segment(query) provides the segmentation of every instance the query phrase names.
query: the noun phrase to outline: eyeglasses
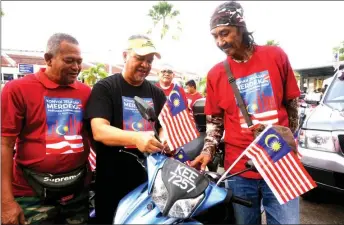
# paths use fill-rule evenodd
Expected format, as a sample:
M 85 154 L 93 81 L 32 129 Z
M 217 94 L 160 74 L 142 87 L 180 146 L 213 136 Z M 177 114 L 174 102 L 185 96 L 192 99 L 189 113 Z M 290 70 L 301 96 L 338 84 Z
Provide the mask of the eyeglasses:
M 161 73 L 165 73 L 172 74 L 174 72 L 171 70 L 162 70 Z

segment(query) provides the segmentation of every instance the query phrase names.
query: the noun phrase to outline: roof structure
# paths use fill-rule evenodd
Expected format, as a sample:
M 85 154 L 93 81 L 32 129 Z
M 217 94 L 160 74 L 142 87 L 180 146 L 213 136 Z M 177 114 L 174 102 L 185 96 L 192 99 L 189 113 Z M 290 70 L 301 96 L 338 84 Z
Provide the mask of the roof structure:
M 335 70 L 334 69 L 333 64 L 329 64 L 325 65 L 311 67 L 298 69 L 293 69 L 297 72 L 303 77 L 311 77 L 328 76 L 332 76 L 335 74 Z M 341 61 L 340 64 L 340 69 L 344 69 L 344 61 Z

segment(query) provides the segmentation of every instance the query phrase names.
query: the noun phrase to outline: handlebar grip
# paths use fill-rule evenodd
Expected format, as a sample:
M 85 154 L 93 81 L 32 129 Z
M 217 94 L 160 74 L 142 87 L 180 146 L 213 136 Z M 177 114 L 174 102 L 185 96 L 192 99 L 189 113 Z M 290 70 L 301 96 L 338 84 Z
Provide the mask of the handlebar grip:
M 252 201 L 247 200 L 233 195 L 231 199 L 232 202 L 235 203 L 248 207 L 252 207 L 253 204 Z

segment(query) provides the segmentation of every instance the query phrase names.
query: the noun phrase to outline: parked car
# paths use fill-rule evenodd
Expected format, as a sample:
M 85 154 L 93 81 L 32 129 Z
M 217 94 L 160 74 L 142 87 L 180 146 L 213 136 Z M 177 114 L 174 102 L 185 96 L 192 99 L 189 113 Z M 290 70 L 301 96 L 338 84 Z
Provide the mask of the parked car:
M 319 189 L 323 188 L 344 193 L 344 87 L 344 70 L 337 72 L 328 87 L 318 105 L 307 115 L 298 135 L 298 140 L 299 150 L 302 156 L 302 162 L 307 170 L 318 185 Z

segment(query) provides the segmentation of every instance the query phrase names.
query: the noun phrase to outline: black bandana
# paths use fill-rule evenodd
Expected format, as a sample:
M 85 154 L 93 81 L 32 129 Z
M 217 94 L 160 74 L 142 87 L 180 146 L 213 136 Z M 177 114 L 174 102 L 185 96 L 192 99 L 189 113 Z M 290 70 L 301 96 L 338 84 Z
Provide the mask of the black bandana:
M 229 1 L 231 2 L 226 2 L 218 6 L 215 10 L 211 18 L 210 23 L 210 30 L 211 30 L 219 26 L 238 26 L 245 27 L 246 25 L 243 16 L 244 11 L 240 4 L 234 1 Z

